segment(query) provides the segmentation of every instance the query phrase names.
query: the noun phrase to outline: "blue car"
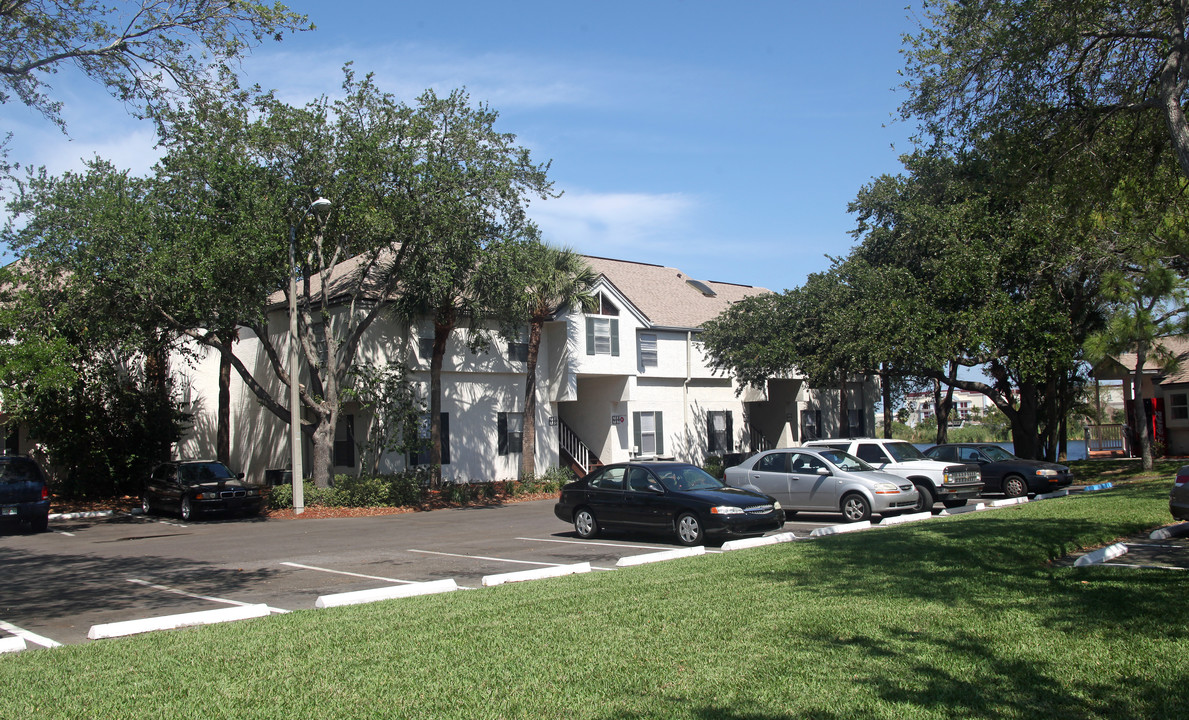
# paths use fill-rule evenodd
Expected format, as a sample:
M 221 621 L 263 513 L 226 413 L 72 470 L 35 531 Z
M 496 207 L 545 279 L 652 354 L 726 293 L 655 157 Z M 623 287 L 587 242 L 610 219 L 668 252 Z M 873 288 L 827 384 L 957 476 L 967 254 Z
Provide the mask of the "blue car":
M 20 456 L 0 456 L 0 522 L 9 525 L 25 524 L 34 532 L 43 532 L 47 530 L 50 503 L 48 489 L 45 477 L 38 465 L 28 457 Z

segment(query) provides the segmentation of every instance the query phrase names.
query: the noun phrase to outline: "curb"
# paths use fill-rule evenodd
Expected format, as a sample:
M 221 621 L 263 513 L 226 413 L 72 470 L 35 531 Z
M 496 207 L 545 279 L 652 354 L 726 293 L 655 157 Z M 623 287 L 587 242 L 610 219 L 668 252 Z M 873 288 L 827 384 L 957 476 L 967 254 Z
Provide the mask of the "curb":
M 982 511 L 987 509 L 987 505 L 982 502 L 974 503 L 959 507 L 943 509 L 938 515 L 938 517 L 944 517 Z
M 872 526 L 871 522 L 868 520 L 848 524 L 832 526 L 814 529 L 810 534 L 810 537 L 818 537 L 837 534 L 853 532 L 870 529 Z
M 87 635 L 88 639 L 99 639 L 117 637 L 154 631 L 225 622 L 266 616 L 270 615 L 270 608 L 265 604 L 250 605 L 126 621 L 93 625 Z
M 315 608 L 327 608 L 369 603 L 383 600 L 449 592 L 459 589 L 454 579 L 451 579 L 386 587 L 328 595 L 318 597 L 315 603 Z
M 23 637 L 10 637 L 0 638 L 0 653 L 10 653 L 23 651 L 28 647 Z
M 1096 550 L 1080 557 L 1074 563 L 1075 567 L 1079 567 L 1101 563 L 1114 558 L 1118 557 L 1127 553 L 1128 549 L 1126 545 L 1122 543 L 1116 543 L 1116 544 Z
M 721 548 L 724 552 L 736 550 L 777 544 L 795 541 L 796 537 L 791 531 L 770 536 L 743 539 L 727 541 L 722 544 Z
M 1113 483 L 1109 482 L 1088 486 L 1083 487 L 1082 490 L 1083 493 L 1088 492 L 1100 491 L 1101 490 L 1110 489 L 1113 487 Z
M 1045 500 L 1068 496 L 1071 491 L 1067 488 L 1052 492 L 1052 493 L 1038 494 L 1033 498 L 1036 500 Z
M 103 511 L 91 511 L 68 513 L 52 513 L 47 516 L 49 520 L 62 520 L 85 519 L 115 516 L 116 512 L 111 510 L 105 510 Z M 128 511 L 128 514 L 135 515 L 143 514 L 143 508 L 134 508 Z
M 687 557 L 705 555 L 705 546 L 696 546 L 694 547 L 664 551 L 620 558 L 617 562 L 617 567 L 625 567 L 658 562 Z
M 1004 507 L 1014 505 L 1024 504 L 1030 501 L 1028 497 L 1022 495 L 1022 497 L 1002 499 L 1000 500 L 995 500 L 989 503 L 989 507 Z
M 925 512 L 915 513 L 883 518 L 880 523 L 880 526 L 889 526 L 932 519 L 934 516 L 930 510 Z
M 1149 536 L 1149 539 L 1156 539 L 1160 540 L 1167 539 L 1174 537 L 1181 537 L 1189 535 L 1189 523 L 1184 523 L 1162 528 L 1152 531 Z
M 489 587 L 511 582 L 517 582 L 565 576 L 575 574 L 591 572 L 592 568 L 589 562 L 575 564 L 550 567 L 500 574 L 484 576 L 481 582 L 482 586 Z

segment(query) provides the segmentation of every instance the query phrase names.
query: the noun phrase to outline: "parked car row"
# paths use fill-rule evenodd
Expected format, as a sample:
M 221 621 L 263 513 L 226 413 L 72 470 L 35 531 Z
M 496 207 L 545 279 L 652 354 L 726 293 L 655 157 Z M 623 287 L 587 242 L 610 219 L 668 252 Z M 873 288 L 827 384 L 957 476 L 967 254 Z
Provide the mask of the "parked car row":
M 554 511 L 558 518 L 573 525 L 579 537 L 590 538 L 609 528 L 672 534 L 682 545 L 700 544 L 706 536 L 757 536 L 782 526 L 786 518 L 802 511 L 840 513 L 848 523 L 930 510 L 939 499 L 947 507 L 957 507 L 984 493 L 1001 493 L 1013 497 L 1050 491 L 1070 484 L 1074 477 L 1066 466 L 1018 458 L 996 445 L 956 443 L 936 446 L 923 453 L 908 442 L 884 439 L 858 438 L 807 442 L 805 446 L 764 451 L 726 469 L 722 483 L 692 464 L 656 461 L 621 463 L 602 467 L 563 487 Z M 1189 516 L 1189 482 L 1185 482 L 1185 513 Z

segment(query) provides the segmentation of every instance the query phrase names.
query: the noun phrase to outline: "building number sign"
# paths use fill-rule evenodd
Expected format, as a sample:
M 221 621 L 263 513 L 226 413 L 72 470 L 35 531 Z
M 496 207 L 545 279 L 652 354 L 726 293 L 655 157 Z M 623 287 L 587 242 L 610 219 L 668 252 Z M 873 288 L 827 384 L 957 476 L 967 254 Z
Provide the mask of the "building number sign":
M 626 419 L 625 415 L 619 414 L 613 414 L 611 417 L 611 423 L 613 426 L 620 425 L 626 423 Z

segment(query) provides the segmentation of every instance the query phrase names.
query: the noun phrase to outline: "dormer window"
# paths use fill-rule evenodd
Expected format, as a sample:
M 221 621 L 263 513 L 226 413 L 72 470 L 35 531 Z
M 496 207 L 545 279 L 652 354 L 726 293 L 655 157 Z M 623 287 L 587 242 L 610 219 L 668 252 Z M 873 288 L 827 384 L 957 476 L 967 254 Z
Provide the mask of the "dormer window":
M 618 316 L 620 311 L 618 307 L 610 301 L 605 294 L 600 294 L 600 305 L 599 314 L 609 316 Z

